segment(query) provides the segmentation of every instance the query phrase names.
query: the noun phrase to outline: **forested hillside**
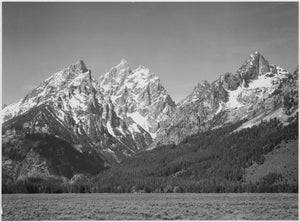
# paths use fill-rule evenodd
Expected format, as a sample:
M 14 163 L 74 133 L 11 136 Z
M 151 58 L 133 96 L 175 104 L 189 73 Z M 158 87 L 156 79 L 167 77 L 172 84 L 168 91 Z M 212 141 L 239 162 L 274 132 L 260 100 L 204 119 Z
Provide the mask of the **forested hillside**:
M 242 122 L 232 125 L 186 138 L 184 141 L 177 146 L 166 146 L 147 152 L 142 153 L 132 158 L 126 160 L 121 164 L 99 175 L 95 181 L 96 186 L 92 187 L 98 192 L 116 192 L 120 191 L 125 192 L 135 191 L 156 192 L 277 192 L 281 191 L 296 192 L 298 182 L 288 184 L 283 176 L 272 172 L 260 179 L 260 181 L 254 184 L 245 182 L 245 169 L 255 163 L 260 164 L 264 163 L 265 155 L 272 151 L 281 141 L 298 140 L 298 120 L 287 126 L 283 126 L 277 119 L 272 119 L 266 123 L 262 121 L 260 125 L 249 128 L 233 133 L 231 132 Z
M 58 179 L 46 180 L 33 178 L 24 181 L 20 181 L 16 184 L 3 184 L 2 191 L 5 192 L 298 192 L 298 175 L 295 173 L 293 182 L 288 181 L 284 176 L 275 172 L 270 172 L 265 176 L 261 177 L 258 182 L 252 183 L 251 181 L 247 183 L 245 177 L 245 170 L 255 164 L 263 164 L 265 160 L 265 156 L 269 153 L 279 144 L 283 141 L 298 140 L 298 114 L 294 119 L 290 119 L 290 124 L 285 126 L 275 118 L 268 121 L 262 121 L 259 125 L 233 132 L 242 122 L 231 124 L 221 128 L 188 137 L 178 145 L 169 145 L 157 148 L 153 150 L 142 152 L 133 157 L 129 158 L 107 170 L 102 172 L 96 176 L 82 175 L 70 182 L 66 182 Z

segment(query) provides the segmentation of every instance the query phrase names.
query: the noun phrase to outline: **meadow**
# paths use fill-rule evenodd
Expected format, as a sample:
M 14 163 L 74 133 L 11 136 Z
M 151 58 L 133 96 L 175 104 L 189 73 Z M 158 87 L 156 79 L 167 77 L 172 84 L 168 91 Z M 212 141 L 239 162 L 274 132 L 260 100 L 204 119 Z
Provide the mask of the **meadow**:
M 2 220 L 171 220 L 258 220 L 298 220 L 298 194 L 275 193 L 271 194 L 267 193 L 242 193 L 206 194 L 184 193 L 144 193 L 122 194 L 94 194 L 6 194 L 2 195 Z

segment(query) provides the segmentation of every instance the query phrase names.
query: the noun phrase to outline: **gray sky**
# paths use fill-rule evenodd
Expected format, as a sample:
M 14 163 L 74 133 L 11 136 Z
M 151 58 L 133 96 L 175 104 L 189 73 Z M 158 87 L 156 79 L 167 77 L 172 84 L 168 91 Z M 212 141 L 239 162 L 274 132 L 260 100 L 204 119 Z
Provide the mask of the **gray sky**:
M 133 68 L 141 64 L 149 68 L 160 77 L 161 81 L 175 101 L 179 101 L 189 94 L 197 83 L 203 80 L 213 81 L 226 72 L 235 72 L 248 57 L 251 52 L 256 50 L 261 52 L 268 61 L 293 71 L 298 63 L 298 3 L 262 3 L 258 2 L 248 3 L 207 3 L 203 2 L 187 3 L 56 3 L 24 3 L 10 2 L 2 4 L 2 38 L 3 42 L 2 51 L 3 64 L 2 77 L 2 102 L 8 104 L 14 102 L 23 97 L 41 82 L 54 73 L 78 60 L 83 59 L 95 78 L 120 62 L 123 57 L 131 64 Z

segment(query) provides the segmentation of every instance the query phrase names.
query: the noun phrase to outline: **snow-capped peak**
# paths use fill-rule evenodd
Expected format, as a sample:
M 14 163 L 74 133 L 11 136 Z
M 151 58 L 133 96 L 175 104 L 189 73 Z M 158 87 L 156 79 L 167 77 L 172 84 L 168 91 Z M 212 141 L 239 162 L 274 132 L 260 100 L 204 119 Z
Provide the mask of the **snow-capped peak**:
M 60 71 L 55 73 L 48 78 L 43 82 L 45 86 L 45 84 L 49 84 L 51 83 L 55 86 L 60 84 L 63 82 L 69 81 L 70 80 L 81 74 L 86 73 L 89 71 L 83 60 L 80 60 L 76 62 Z
M 136 80 L 141 79 L 148 79 L 150 81 L 151 78 L 159 80 L 157 79 L 159 79 L 155 74 L 150 71 L 150 69 L 141 65 L 140 65 L 134 70 L 133 71 L 130 77 L 131 78 L 139 78 Z
M 207 81 L 203 81 L 197 84 L 192 93 L 181 102 L 177 104 L 181 107 L 197 101 L 196 106 L 205 98 L 207 93 L 212 96 L 214 102 L 215 104 L 215 100 L 219 100 L 226 105 L 227 108 L 233 109 L 241 107 L 249 101 L 241 101 L 249 95 L 250 95 L 259 99 L 264 98 L 271 94 L 278 86 L 283 78 L 287 78 L 289 72 L 281 67 L 270 64 L 268 62 L 259 51 L 255 51 L 250 54 L 248 59 L 243 64 L 240 69 L 237 70 L 236 74 L 226 73 L 220 76 L 221 77 L 210 85 Z M 248 97 L 243 100 L 250 100 Z M 254 100 L 256 98 L 250 98 Z
M 120 63 L 119 65 L 129 65 L 126 59 L 123 58 Z
M 151 82 L 155 81 L 159 81 L 159 78 L 147 68 L 141 65 L 136 68 L 137 69 L 132 70 L 130 65 L 129 65 L 125 59 L 122 59 L 121 63 L 120 63 L 116 66 L 115 66 L 108 72 L 100 76 L 98 81 L 99 83 L 100 91 L 104 92 L 105 91 L 111 91 L 112 93 L 124 88 L 131 90 L 138 88 L 140 89 L 145 87 Z
M 140 126 L 154 137 L 159 126 L 159 122 L 164 120 L 169 117 L 170 111 L 175 105 L 175 104 L 167 92 L 161 84 L 159 78 L 145 66 L 140 65 L 136 68 L 132 70 L 127 62 L 122 60 L 121 63 L 111 69 L 111 71 L 100 76 L 98 82 L 98 89 L 105 97 L 109 97 L 115 106 L 119 111 L 117 112 L 119 116 L 126 116 L 131 118 L 134 122 Z
M 68 94 L 70 98 L 71 87 L 79 87 L 84 81 L 89 85 L 91 85 L 92 80 L 90 72 L 83 61 L 81 60 L 76 62 L 60 71 L 53 74 L 39 85 L 39 86 L 35 88 L 22 99 L 18 102 L 10 105 L 3 109 L 2 116 L 3 120 L 7 120 L 15 116 L 23 113 L 35 106 L 48 103 L 48 102 L 55 103 L 57 102 L 61 95 L 67 96 Z M 84 90 L 89 90 L 89 86 L 81 87 Z
M 122 59 L 119 64 L 112 68 L 117 68 L 118 70 L 123 69 L 129 69 L 130 67 L 129 63 L 126 61 L 128 60 Z

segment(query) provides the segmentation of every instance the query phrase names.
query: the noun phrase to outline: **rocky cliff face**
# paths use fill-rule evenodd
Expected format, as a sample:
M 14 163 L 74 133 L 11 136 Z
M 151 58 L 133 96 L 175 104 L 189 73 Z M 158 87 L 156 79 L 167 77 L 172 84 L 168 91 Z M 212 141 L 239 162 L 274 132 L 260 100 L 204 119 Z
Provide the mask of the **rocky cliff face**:
M 97 89 L 105 97 L 110 99 L 115 107 L 117 115 L 126 121 L 130 120 L 135 122 L 151 135 L 152 139 L 155 139 L 157 131 L 169 120 L 171 115 L 175 108 L 175 103 L 160 82 L 159 78 L 146 67 L 140 66 L 133 70 L 125 60 L 122 60 L 121 63 L 111 69 L 110 71 L 99 77 Z
M 259 75 L 263 75 L 268 72 L 270 71 L 270 67 L 268 61 L 257 51 L 251 54 L 250 53 L 249 59 L 243 64 L 239 70 L 237 70 L 238 77 L 243 81 L 244 87 L 247 87 L 250 81 L 254 79 L 257 79 Z
M 233 123 L 243 119 L 245 122 L 240 128 L 250 127 L 259 123 L 263 120 L 267 120 L 271 118 L 278 118 L 285 124 L 295 116 L 298 111 L 298 78 L 297 71 L 293 74 L 278 66 L 269 64 L 267 60 L 258 52 L 253 52 L 241 67 L 235 74 L 227 73 L 223 75 L 211 84 L 205 81 L 197 85 L 192 92 L 182 101 L 178 103 L 178 107 L 174 113 L 168 126 L 158 132 L 157 138 L 153 147 L 160 143 L 173 143 L 177 144 L 189 135 L 223 126 L 228 123 Z

